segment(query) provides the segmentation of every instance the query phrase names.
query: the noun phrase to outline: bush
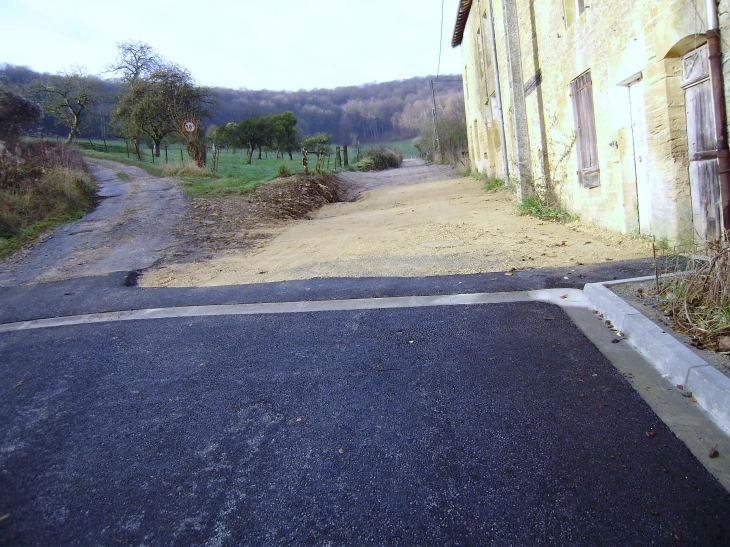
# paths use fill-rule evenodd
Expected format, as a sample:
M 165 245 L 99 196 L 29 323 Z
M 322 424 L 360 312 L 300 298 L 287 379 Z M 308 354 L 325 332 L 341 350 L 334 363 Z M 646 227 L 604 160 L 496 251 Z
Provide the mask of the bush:
M 6 89 L 0 88 L 0 137 L 7 139 L 13 140 L 17 138 L 23 128 L 40 120 L 43 114 L 41 107 L 37 104 L 13 92 Z
M 402 165 L 403 157 L 400 151 L 382 147 L 375 149 L 370 149 L 365 152 L 365 158 L 358 164 L 358 168 L 363 171 L 378 170 L 376 171 L 399 167 Z
M 286 177 L 291 176 L 291 172 L 285 164 L 281 164 L 278 169 L 277 174 L 278 177 L 282 178 Z

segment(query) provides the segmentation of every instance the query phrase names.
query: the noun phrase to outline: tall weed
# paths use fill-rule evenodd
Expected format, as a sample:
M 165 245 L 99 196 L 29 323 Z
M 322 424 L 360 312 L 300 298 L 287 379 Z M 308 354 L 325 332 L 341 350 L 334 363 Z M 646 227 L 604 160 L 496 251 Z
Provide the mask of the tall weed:
M 23 142 L 4 145 L 0 149 L 0 257 L 6 256 L 35 237 L 42 231 L 63 222 L 77 218 L 93 207 L 93 196 L 96 188 L 92 178 L 85 167 L 77 148 L 52 143 L 37 142 L 29 143 Z

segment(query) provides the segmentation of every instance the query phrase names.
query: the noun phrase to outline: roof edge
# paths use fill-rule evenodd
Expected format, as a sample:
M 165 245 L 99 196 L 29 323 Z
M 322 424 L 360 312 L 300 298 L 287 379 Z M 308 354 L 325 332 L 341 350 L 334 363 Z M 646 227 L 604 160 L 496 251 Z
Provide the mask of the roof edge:
M 451 44 L 453 48 L 460 46 L 463 39 L 463 35 L 472 4 L 472 0 L 461 0 L 459 6 L 454 31 Z

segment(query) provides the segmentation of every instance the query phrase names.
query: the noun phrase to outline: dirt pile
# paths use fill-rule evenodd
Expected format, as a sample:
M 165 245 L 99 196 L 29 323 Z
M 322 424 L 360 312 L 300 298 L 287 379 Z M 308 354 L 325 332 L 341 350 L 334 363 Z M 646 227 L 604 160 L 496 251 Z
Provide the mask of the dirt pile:
M 191 252 L 179 261 L 186 262 L 197 258 L 202 254 L 237 250 L 260 246 L 273 236 L 279 233 L 286 221 L 306 218 L 326 204 L 343 201 L 344 195 L 336 178 L 331 175 L 315 174 L 307 176 L 297 174 L 289 177 L 277 179 L 243 194 L 212 198 L 192 198 L 190 215 L 176 227 L 175 233 L 188 239 Z

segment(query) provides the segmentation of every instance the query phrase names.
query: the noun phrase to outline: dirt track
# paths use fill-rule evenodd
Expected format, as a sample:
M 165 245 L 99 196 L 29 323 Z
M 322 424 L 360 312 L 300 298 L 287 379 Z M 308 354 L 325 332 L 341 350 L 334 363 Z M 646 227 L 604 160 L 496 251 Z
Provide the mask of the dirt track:
M 63 226 L 42 236 L 35 242 L 25 247 L 13 256 L 0 262 L 0 287 L 46 282 L 148 268 L 156 262 L 185 252 L 183 242 L 172 232 L 172 228 L 185 216 L 186 204 L 182 189 L 174 179 L 151 176 L 141 169 L 109 161 L 86 159 L 87 164 L 99 187 L 98 196 L 101 200 L 96 209 L 77 221 Z
M 0 264 L 0 286 L 28 284 L 124 271 L 145 270 L 138 283 L 144 286 L 210 286 L 327 277 L 420 276 L 501 271 L 545 267 L 563 267 L 650 256 L 647 243 L 576 223 L 567 226 L 514 215 L 514 201 L 509 191 L 486 194 L 477 180 L 458 177 L 450 167 L 425 165 L 418 160 L 407 160 L 402 168 L 378 173 L 345 173 L 332 177 L 294 177 L 273 181 L 241 196 L 187 199 L 174 179 L 152 177 L 140 169 L 102 160 L 90 160 L 92 172 L 100 183 L 102 202 L 94 212 L 47 235 Z
M 481 272 L 596 263 L 650 256 L 651 251 L 646 242 L 594 229 L 581 223 L 565 226 L 528 217 L 515 217 L 513 198 L 508 191 L 486 194 L 477 180 L 460 177 L 444 166 L 426 166 L 418 160 L 409 160 L 401 169 L 377 173 L 347 173 L 339 175 L 342 193 L 359 196 L 355 201 L 325 205 L 310 218 L 287 222 L 270 223 L 240 239 L 249 242 L 221 246 L 203 259 L 181 264 L 169 264 L 147 270 L 139 283 L 145 286 L 213 286 L 323 277 L 418 276 Z

